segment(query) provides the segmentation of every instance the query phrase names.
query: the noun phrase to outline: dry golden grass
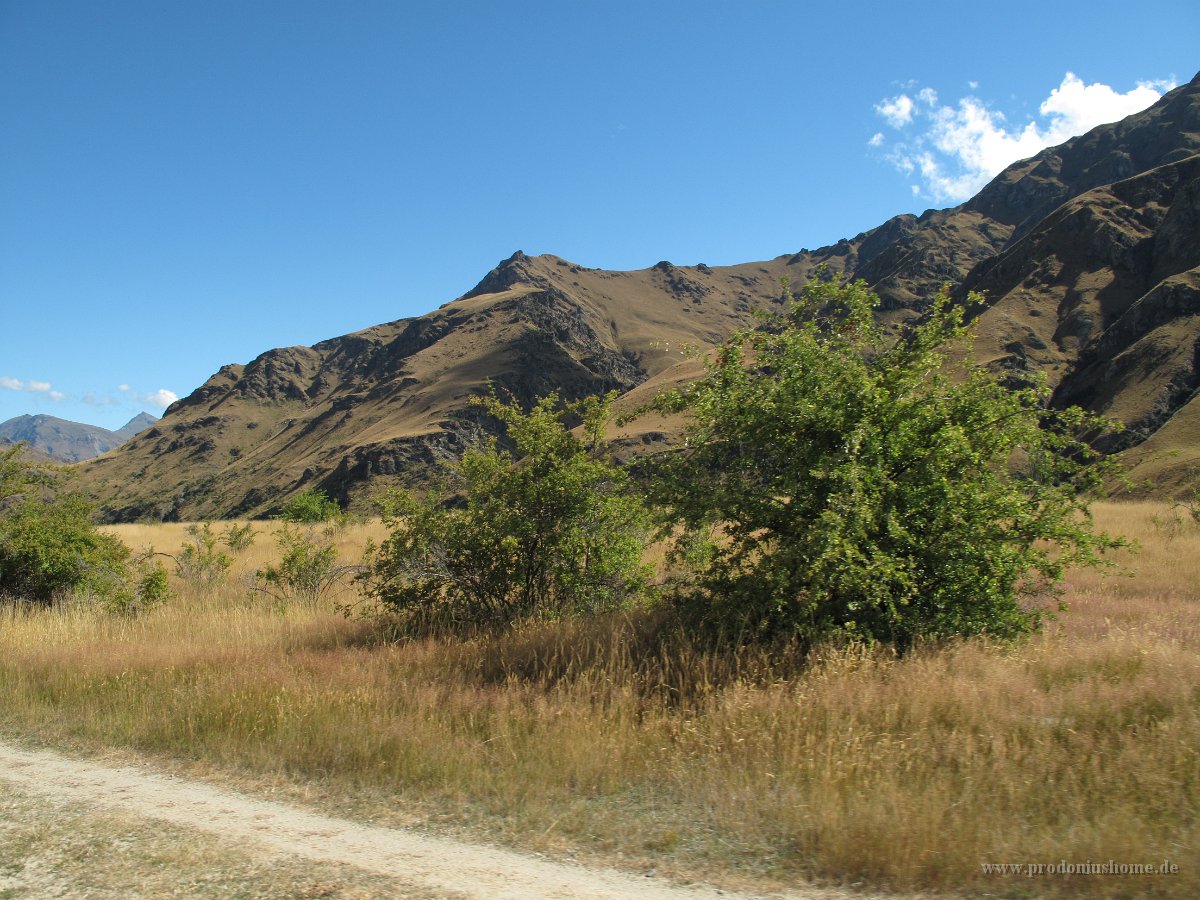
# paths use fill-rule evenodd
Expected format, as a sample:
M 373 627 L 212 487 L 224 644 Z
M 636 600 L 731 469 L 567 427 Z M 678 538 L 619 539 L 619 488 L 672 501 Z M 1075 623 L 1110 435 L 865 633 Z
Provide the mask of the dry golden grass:
M 582 858 L 654 864 L 660 872 L 766 885 L 804 878 L 887 887 L 1005 895 L 1200 896 L 1200 527 L 1169 527 L 1165 504 L 1097 505 L 1099 524 L 1140 541 L 1142 552 L 1122 559 L 1132 576 L 1074 573 L 1067 583 L 1068 610 L 1040 636 L 1014 646 L 971 641 L 921 649 L 902 659 L 880 652 L 829 651 L 809 660 L 757 652 L 721 656 L 701 651 L 650 614 L 571 624 L 531 624 L 506 636 L 386 643 L 368 621 L 347 621 L 324 604 L 285 608 L 247 595 L 236 574 L 212 597 L 187 594 L 140 619 L 114 619 L 80 607 L 0 619 L 0 730 L 78 748 L 120 748 L 199 766 L 381 821 L 446 828 Z M 1169 876 L 985 876 L 980 864 L 1111 861 L 1124 863 L 1173 861 L 1181 871 Z M 173 550 L 183 535 L 176 525 L 121 529 L 123 540 Z M 262 565 L 272 548 L 262 536 L 235 571 Z M 379 525 L 350 528 L 342 537 L 348 557 Z

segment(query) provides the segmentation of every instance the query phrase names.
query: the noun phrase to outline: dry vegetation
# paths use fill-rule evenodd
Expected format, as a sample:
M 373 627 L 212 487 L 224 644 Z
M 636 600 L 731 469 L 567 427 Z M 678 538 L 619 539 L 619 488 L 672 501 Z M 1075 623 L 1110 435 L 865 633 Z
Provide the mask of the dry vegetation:
M 270 558 L 274 546 L 262 534 L 215 593 L 187 592 L 139 619 L 115 618 L 81 607 L 9 615 L 0 621 L 0 732 L 82 750 L 121 748 L 282 792 L 382 823 L 421 824 L 559 854 L 657 867 L 658 872 L 765 885 L 801 880 L 1001 895 L 1200 896 L 1200 526 L 1172 518 L 1164 504 L 1098 505 L 1099 524 L 1141 542 L 1142 553 L 1121 560 L 1133 577 L 1079 572 L 1067 582 L 1068 610 L 1040 636 L 1013 646 L 973 641 L 921 648 L 903 659 L 880 653 L 829 651 L 809 660 L 749 650 L 736 657 L 701 652 L 650 614 L 579 624 L 531 624 L 504 637 L 388 643 L 377 624 L 337 616 L 331 602 L 287 608 L 248 593 L 246 574 Z M 1175 862 L 1180 872 L 1163 876 L 985 876 L 980 864 L 1109 861 L 1121 863 Z M 116 529 L 131 546 L 177 547 L 183 529 L 171 525 Z M 356 526 L 341 534 L 347 560 L 378 527 Z

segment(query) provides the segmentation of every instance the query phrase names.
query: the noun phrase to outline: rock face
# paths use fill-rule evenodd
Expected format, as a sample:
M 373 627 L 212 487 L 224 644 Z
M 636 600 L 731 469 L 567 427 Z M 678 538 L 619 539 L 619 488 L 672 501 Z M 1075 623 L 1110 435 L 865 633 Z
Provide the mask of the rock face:
M 1039 370 L 1048 376 L 1058 404 L 1077 403 L 1122 419 L 1129 427 L 1114 445 L 1158 491 L 1180 491 L 1200 478 L 1200 161 L 1200 76 L 1147 110 L 1016 163 L 961 207 L 902 216 L 829 247 L 731 267 L 678 266 L 666 261 L 631 273 L 589 269 L 556 257 L 513 254 L 464 295 L 427 315 L 401 320 L 317 344 L 269 351 L 246 365 L 228 365 L 117 452 L 82 467 L 87 483 L 114 519 L 256 515 L 271 512 L 296 490 L 317 486 L 342 499 L 360 498 L 392 480 L 418 484 L 489 425 L 468 402 L 490 384 L 526 402 L 554 389 L 568 399 L 615 389 L 628 409 L 665 387 L 696 376 L 697 364 L 682 357 L 682 346 L 712 347 L 734 328 L 752 323 L 751 309 L 779 304 L 783 277 L 800 286 L 820 267 L 866 281 L 881 297 L 884 322 L 898 324 L 920 315 L 943 283 L 986 293 L 975 358 L 1020 382 Z M 671 441 L 680 422 L 645 419 L 614 433 L 630 453 Z
M 101 427 L 78 423 L 46 415 L 23 415 L 0 423 L 0 442 L 11 443 L 23 442 L 46 458 L 59 462 L 72 463 L 94 458 L 119 446 L 131 436 L 158 420 L 148 414 L 141 413 L 116 432 Z
M 1139 445 L 1190 402 L 1198 385 L 1197 360 L 1200 346 L 1200 156 L 1195 155 L 1087 193 L 1062 205 L 1017 243 L 971 275 L 966 286 L 986 292 L 992 302 L 981 321 L 981 338 L 990 346 L 999 345 L 1009 368 L 1048 372 L 1058 405 L 1079 404 L 1122 420 L 1128 427 L 1114 447 Z

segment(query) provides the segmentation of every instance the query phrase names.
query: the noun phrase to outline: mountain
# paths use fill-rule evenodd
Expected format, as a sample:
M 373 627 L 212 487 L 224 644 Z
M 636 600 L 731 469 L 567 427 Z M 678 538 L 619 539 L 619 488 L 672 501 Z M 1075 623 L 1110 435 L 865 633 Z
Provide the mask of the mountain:
M 146 412 L 141 412 L 133 417 L 123 426 L 113 433 L 123 442 L 133 437 L 137 434 L 156 423 L 158 418 Z
M 713 346 L 732 329 L 752 322 L 751 309 L 779 303 L 782 277 L 800 286 L 820 267 L 865 281 L 882 297 L 881 319 L 895 327 L 919 315 L 943 283 L 987 294 L 979 317 L 975 359 L 1018 383 L 1044 371 L 1060 404 L 1075 403 L 1119 418 L 1130 427 L 1109 448 L 1124 452 L 1136 478 L 1147 477 L 1157 491 L 1176 492 L 1200 480 L 1200 164 L 1200 75 L 1147 110 L 1011 165 L 968 202 L 954 208 L 902 216 L 828 247 L 735 266 L 677 266 L 665 261 L 645 270 L 618 272 L 587 268 L 553 256 L 512 255 L 461 297 L 426 315 L 392 322 L 314 345 L 271 350 L 246 365 L 227 365 L 119 451 L 82 467 L 87 482 L 113 519 L 159 516 L 186 518 L 265 514 L 301 488 L 319 487 L 342 499 L 358 498 L 389 481 L 419 483 L 489 425 L 467 401 L 489 383 L 526 401 L 556 388 L 567 399 L 614 389 L 627 409 L 700 371 L 680 348 Z M 677 436 L 680 423 L 646 418 L 619 429 L 613 435 L 628 453 L 661 445 Z
M 0 424 L 0 437 L 12 443 L 24 441 L 35 449 L 60 462 L 77 462 L 95 457 L 116 447 L 120 442 L 110 430 L 99 427 L 70 421 L 51 416 L 38 414 L 17 416 Z
M 47 415 L 22 415 L 0 423 L 0 442 L 9 443 L 25 442 L 35 452 L 58 462 L 73 463 L 94 458 L 119 446 L 158 419 L 146 413 L 141 413 L 116 432 L 101 427 L 74 422 Z

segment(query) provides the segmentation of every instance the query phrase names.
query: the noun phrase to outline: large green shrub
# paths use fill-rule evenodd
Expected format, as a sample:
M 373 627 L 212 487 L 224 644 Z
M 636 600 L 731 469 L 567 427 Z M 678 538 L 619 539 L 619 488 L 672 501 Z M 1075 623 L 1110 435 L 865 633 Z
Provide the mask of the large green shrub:
M 60 468 L 27 461 L 23 454 L 24 448 L 19 445 L 0 451 L 0 598 L 42 604 L 72 596 L 94 599 L 118 610 L 135 611 L 165 597 L 157 568 L 145 561 L 131 562 L 129 550 L 116 538 L 98 530 L 92 518 L 92 506 L 81 496 L 67 489 L 67 474 Z
M 786 313 L 753 330 L 739 331 L 717 350 L 702 380 L 659 399 L 660 410 L 687 410 L 693 418 L 686 447 L 658 464 L 656 495 L 700 568 L 699 581 L 683 588 L 684 607 L 707 627 L 744 641 L 796 635 L 805 640 L 845 637 L 907 645 L 918 638 L 986 633 L 1009 636 L 1030 630 L 1042 614 L 1021 601 L 1057 583 L 1067 564 L 1096 562 L 1111 540 L 1090 530 L 1085 495 L 1099 484 L 1104 464 L 1076 435 L 1102 424 L 1079 410 L 1051 411 L 1045 386 L 1011 391 L 986 371 L 946 365 L 950 351 L 960 360 L 969 336 L 961 306 L 940 295 L 929 314 L 895 341 L 886 340 L 872 313 L 877 300 L 863 285 L 817 280 L 790 302 Z
M 606 457 L 601 435 L 612 396 L 565 404 L 551 394 L 526 412 L 491 397 L 479 403 L 503 424 L 514 451 L 500 450 L 494 441 L 467 451 L 454 467 L 445 489 L 422 496 L 399 491 L 389 498 L 385 520 L 392 533 L 378 550 L 364 579 L 368 592 L 396 610 L 444 622 L 502 623 L 529 616 L 560 616 L 620 608 L 641 594 L 648 578 L 642 559 L 649 521 L 642 503 L 630 493 L 626 474 Z M 583 440 L 566 428 L 569 419 L 582 420 Z

